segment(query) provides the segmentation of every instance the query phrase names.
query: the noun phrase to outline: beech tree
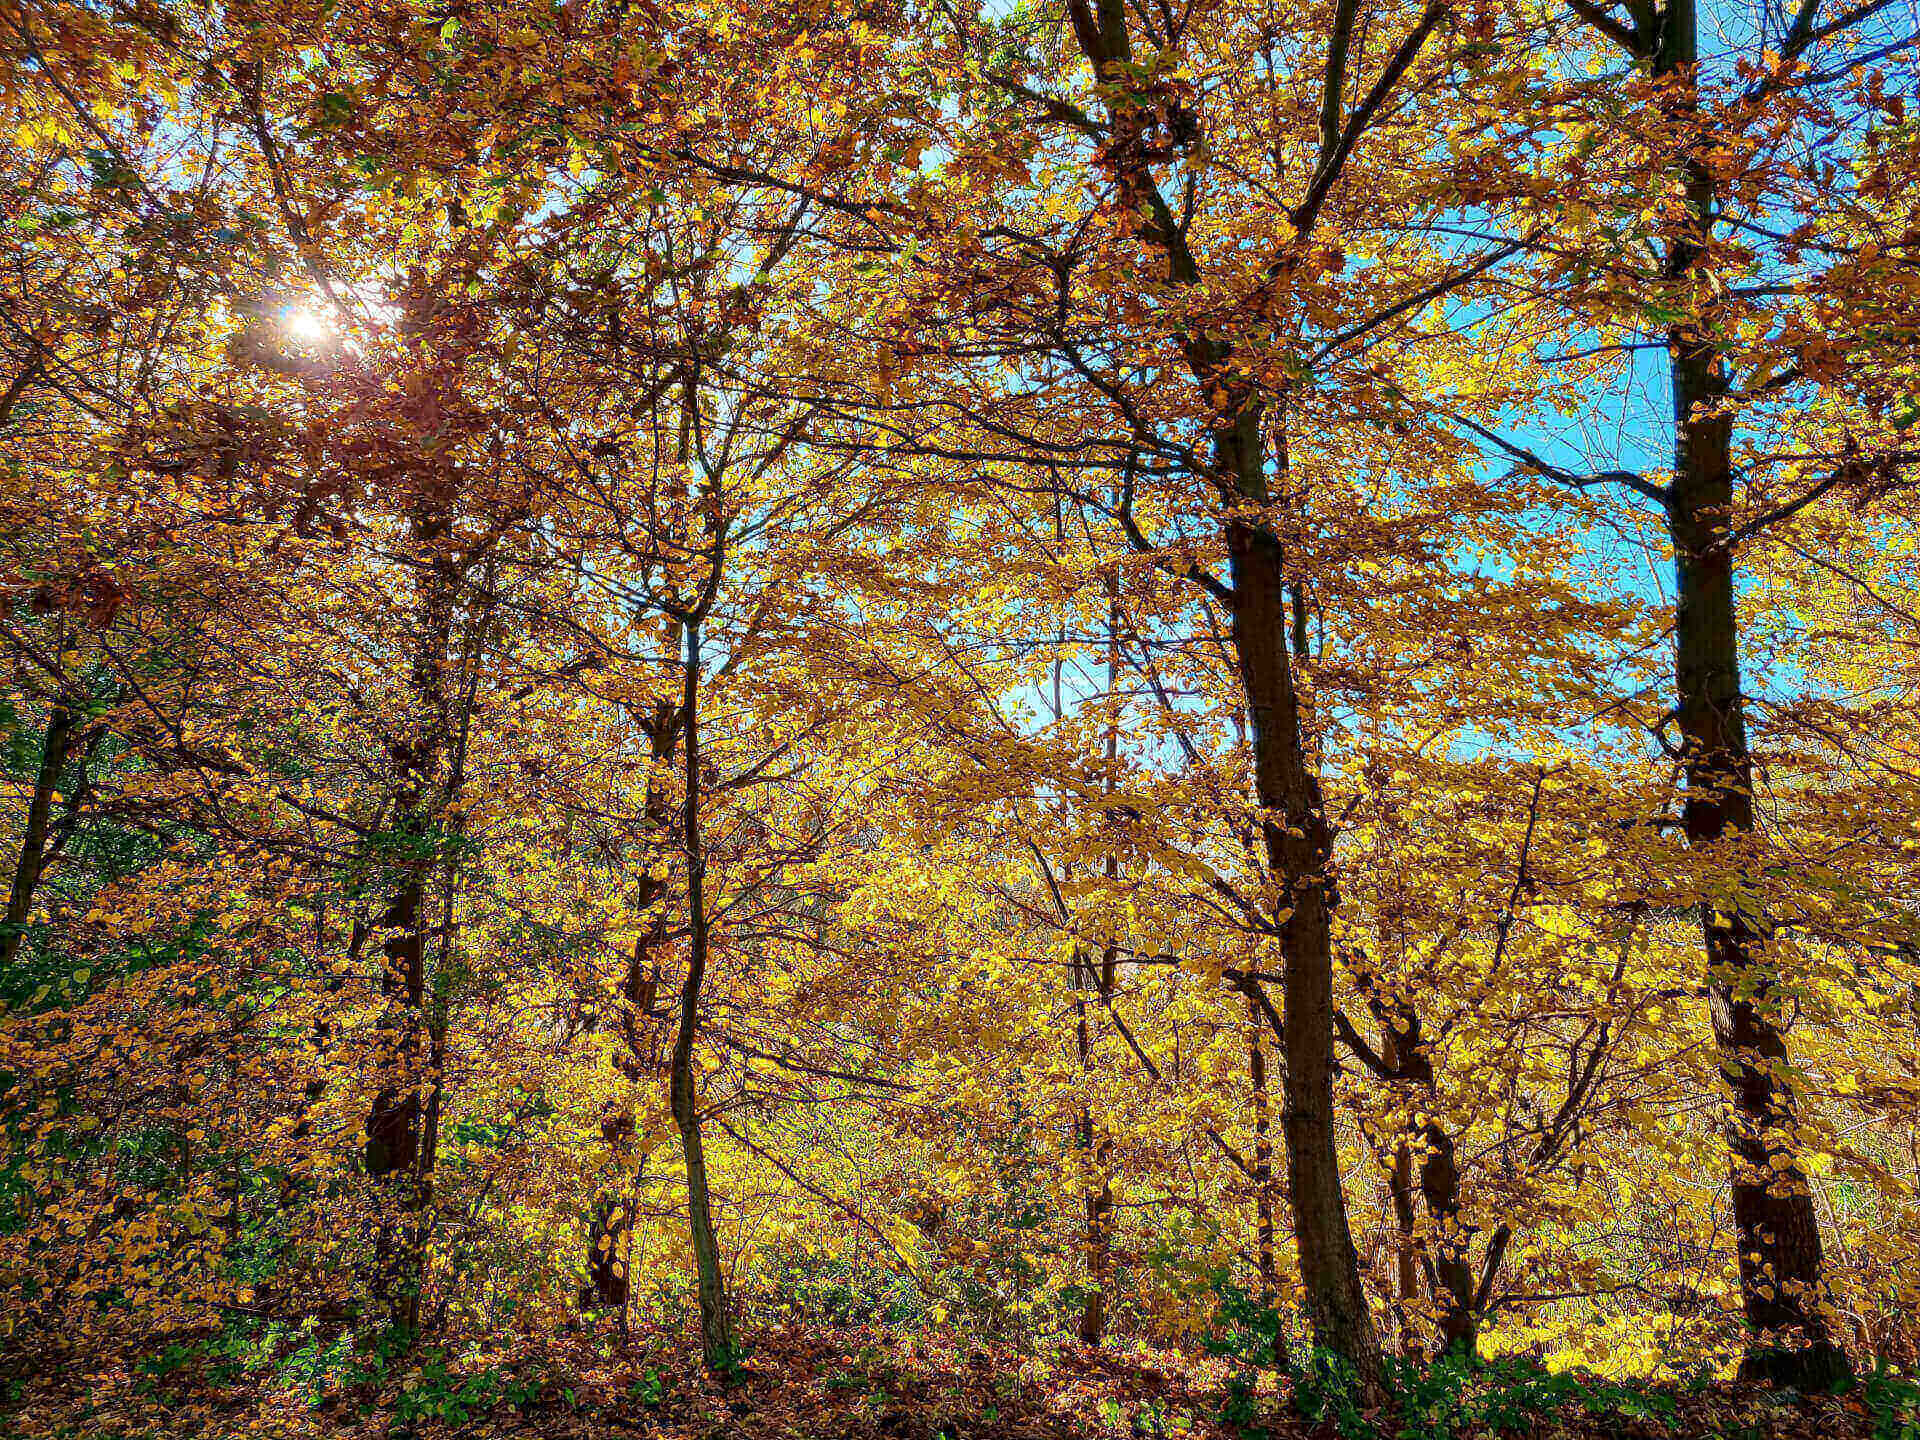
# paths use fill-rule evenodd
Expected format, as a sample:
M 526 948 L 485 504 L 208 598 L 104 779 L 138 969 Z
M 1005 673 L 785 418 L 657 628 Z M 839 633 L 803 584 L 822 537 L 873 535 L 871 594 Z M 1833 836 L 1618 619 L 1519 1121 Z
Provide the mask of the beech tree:
M 1505 457 L 1578 489 L 1609 485 L 1655 505 L 1672 553 L 1675 702 L 1657 730 L 1672 726 L 1685 789 L 1682 824 L 1699 861 L 1700 910 L 1712 1030 L 1732 1100 L 1727 1132 L 1744 1309 L 1752 1340 L 1744 1371 L 1817 1386 L 1845 1375 L 1845 1358 L 1833 1338 L 1816 1207 L 1798 1152 L 1803 1144 L 1783 1021 L 1776 922 L 1753 896 L 1756 774 L 1741 669 L 1740 557 L 1813 505 L 1869 502 L 1904 483 L 1913 454 L 1887 416 L 1891 398 L 1864 370 L 1863 332 L 1885 333 L 1901 300 L 1881 287 L 1882 246 L 1859 238 L 1891 180 L 1872 120 L 1885 82 L 1874 67 L 1912 47 L 1914 37 L 1875 5 L 1828 12 L 1811 3 L 1745 34 L 1741 21 L 1723 49 L 1703 52 L 1701 10 L 1689 3 L 1647 7 L 1570 6 L 1570 17 L 1602 50 L 1601 79 L 1567 86 L 1574 113 L 1595 140 L 1630 106 L 1646 106 L 1647 124 L 1619 133 L 1634 167 L 1577 194 L 1626 221 L 1577 223 L 1572 241 L 1556 235 L 1554 272 L 1570 282 L 1574 334 L 1597 337 L 1588 354 L 1663 351 L 1672 435 L 1670 468 L 1581 472 L 1482 429 Z M 1612 74 L 1606 55 L 1622 56 L 1630 70 Z
M 1914 629 L 1915 29 L 1898 5 L 1720 14 L 1685 4 L 1216 3 L 566 4 L 0 6 L 0 642 L 10 689 L 0 700 L 0 1283 L 7 1412 L 51 1429 L 243 1428 L 327 1397 L 463 1427 L 572 1367 L 605 1407 L 829 1403 L 819 1355 L 907 1338 L 925 1395 L 945 1424 L 1038 1415 L 993 1366 L 1042 1352 L 1096 1406 L 1140 1345 L 1186 1376 L 1236 1426 L 1287 1400 L 1316 1424 L 1405 1426 L 1649 1383 L 1706 1408 L 1876 1374 L 1859 1401 L 1896 1414 L 1917 1337 Z

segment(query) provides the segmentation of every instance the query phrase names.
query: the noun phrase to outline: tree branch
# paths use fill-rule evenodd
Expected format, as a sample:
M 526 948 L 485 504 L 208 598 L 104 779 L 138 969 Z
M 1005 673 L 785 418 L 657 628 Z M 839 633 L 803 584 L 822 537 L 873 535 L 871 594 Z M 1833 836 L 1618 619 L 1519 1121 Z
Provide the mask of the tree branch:
M 1395 85 L 1418 56 L 1433 29 L 1451 12 L 1448 0 L 1430 0 L 1421 17 L 1388 62 L 1374 86 L 1349 117 L 1337 141 L 1319 165 L 1305 197 L 1291 216 L 1298 238 L 1311 231 L 1334 183 L 1337 181 L 1360 136 Z

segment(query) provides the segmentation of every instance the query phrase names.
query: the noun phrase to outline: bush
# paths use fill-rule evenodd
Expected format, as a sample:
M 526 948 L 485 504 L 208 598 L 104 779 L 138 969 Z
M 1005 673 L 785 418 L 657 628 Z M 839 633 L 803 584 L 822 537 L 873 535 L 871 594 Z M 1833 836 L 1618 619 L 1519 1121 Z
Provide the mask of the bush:
M 1590 1415 L 1606 1414 L 1633 1419 L 1663 1419 L 1675 1413 L 1671 1399 L 1633 1386 L 1567 1373 L 1553 1373 L 1531 1360 L 1516 1357 L 1483 1363 L 1453 1351 L 1428 1364 L 1402 1363 L 1394 1377 L 1404 1440 L 1447 1440 L 1478 1433 L 1501 1434 L 1528 1429 L 1537 1421 L 1575 1402 Z
M 1920 1440 L 1920 1382 L 1890 1370 L 1883 1360 L 1876 1363 L 1875 1369 L 1859 1381 L 1860 1397 L 1872 1418 L 1874 1440 Z
M 503 1404 L 523 1410 L 536 1405 L 551 1392 L 571 1405 L 574 1392 L 556 1386 L 550 1377 L 541 1372 L 517 1373 L 494 1366 L 466 1373 L 456 1369 L 442 1352 L 433 1352 L 424 1358 L 417 1372 L 400 1392 L 395 1405 L 395 1417 L 404 1423 L 428 1420 L 459 1428 Z
M 1455 1351 L 1430 1362 L 1390 1359 L 1388 1378 L 1399 1440 L 1463 1440 L 1470 1436 L 1526 1432 L 1571 1404 L 1590 1414 L 1637 1420 L 1667 1420 L 1677 1411 L 1671 1398 L 1643 1388 L 1571 1373 L 1553 1373 L 1531 1360 L 1514 1358 L 1484 1363 Z M 1315 1347 L 1292 1375 L 1292 1403 L 1295 1413 L 1311 1426 L 1330 1426 L 1344 1440 L 1379 1440 L 1379 1430 L 1359 1406 L 1357 1380 L 1351 1366 L 1338 1355 Z M 1893 1431 L 1884 1440 L 1920 1440 L 1920 1432 Z M 1229 1410 L 1251 1392 L 1230 1389 Z M 1224 1423 L 1246 1427 L 1238 1411 L 1222 1416 Z
M 1331 1424 L 1342 1440 L 1372 1440 L 1375 1432 L 1359 1406 L 1357 1374 L 1343 1357 L 1316 1346 L 1308 1350 L 1305 1366 L 1296 1366 L 1292 1376 L 1292 1402 L 1295 1413 L 1312 1425 Z

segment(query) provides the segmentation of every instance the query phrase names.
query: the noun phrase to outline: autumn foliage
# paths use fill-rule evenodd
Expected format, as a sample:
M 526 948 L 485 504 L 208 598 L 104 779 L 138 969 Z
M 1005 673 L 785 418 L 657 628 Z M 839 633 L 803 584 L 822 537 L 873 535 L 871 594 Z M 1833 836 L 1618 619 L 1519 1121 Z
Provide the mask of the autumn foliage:
M 1743 6 L 1682 0 L 1017 0 L 999 4 L 593 0 L 533 5 L 0 0 L 0 734 L 0 1354 L 0 1416 L 51 1374 L 150 1378 L 242 1353 L 261 1393 L 374 1394 L 388 1375 L 458 1373 L 401 1419 L 457 1424 L 541 1389 L 511 1365 L 691 1341 L 713 1376 L 742 1384 L 756 1346 L 808 1377 L 847 1325 L 966 1358 L 1070 1350 L 1103 1385 L 1142 1354 L 1202 1364 L 1242 1433 L 1286 1397 L 1309 1422 L 1437 1434 L 1445 1376 L 1506 1376 L 1540 1402 L 1692 1378 L 1828 1393 L 1863 1382 L 1893 1426 L 1920 1350 L 1920 370 L 1920 27 L 1907 0 Z M 1019 1404 L 970 1371 L 947 1424 Z M 627 1398 L 644 1410 L 672 1388 L 642 1367 Z

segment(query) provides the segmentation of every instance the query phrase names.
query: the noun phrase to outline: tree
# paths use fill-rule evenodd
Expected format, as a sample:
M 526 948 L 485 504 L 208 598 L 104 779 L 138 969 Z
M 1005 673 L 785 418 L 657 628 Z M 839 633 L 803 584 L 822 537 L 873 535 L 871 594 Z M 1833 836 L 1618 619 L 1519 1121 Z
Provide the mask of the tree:
M 1616 484 L 1658 504 L 1672 551 L 1675 700 L 1687 841 L 1700 855 L 1700 911 L 1713 1032 L 1732 1101 L 1727 1133 L 1744 1304 L 1751 1340 L 1746 1372 L 1785 1383 L 1824 1386 L 1847 1372 L 1831 1329 L 1819 1223 L 1801 1159 L 1800 1121 L 1782 1023 L 1782 987 L 1774 922 L 1754 900 L 1755 771 L 1741 677 L 1738 560 L 1742 549 L 1834 492 L 1864 499 L 1892 484 L 1912 456 L 1882 421 L 1875 435 L 1809 436 L 1789 407 L 1853 390 L 1868 340 L 1890 318 L 1873 291 L 1876 252 L 1840 237 L 1873 206 L 1886 161 L 1875 171 L 1870 137 L 1854 193 L 1834 188 L 1832 153 L 1852 161 L 1850 131 L 1834 105 L 1853 78 L 1911 43 L 1898 35 L 1858 56 L 1822 49 L 1876 23 L 1877 5 L 1825 15 L 1817 2 L 1798 6 L 1780 31 L 1739 38 L 1754 53 L 1726 72 L 1723 57 L 1701 54 L 1699 8 L 1685 0 L 1657 7 L 1571 7 L 1599 43 L 1626 54 L 1635 72 L 1583 90 L 1590 123 L 1609 124 L 1619 105 L 1646 102 L 1652 121 L 1632 136 L 1631 182 L 1648 188 L 1598 201 L 1640 210 L 1650 222 L 1641 233 L 1601 227 L 1599 252 L 1580 251 L 1570 267 L 1578 306 L 1628 304 L 1627 314 L 1601 328 L 1603 347 L 1631 350 L 1643 325 L 1658 335 L 1671 396 L 1672 464 L 1664 482 L 1626 471 L 1578 475 L 1498 436 L 1499 448 L 1538 472 L 1580 487 Z M 1813 311 L 1840 321 L 1815 337 L 1803 328 Z M 1800 268 L 1810 243 L 1826 261 Z M 1746 425 L 1757 435 L 1743 450 L 1736 437 Z M 1770 432 L 1786 440 L 1784 450 L 1758 438 Z

